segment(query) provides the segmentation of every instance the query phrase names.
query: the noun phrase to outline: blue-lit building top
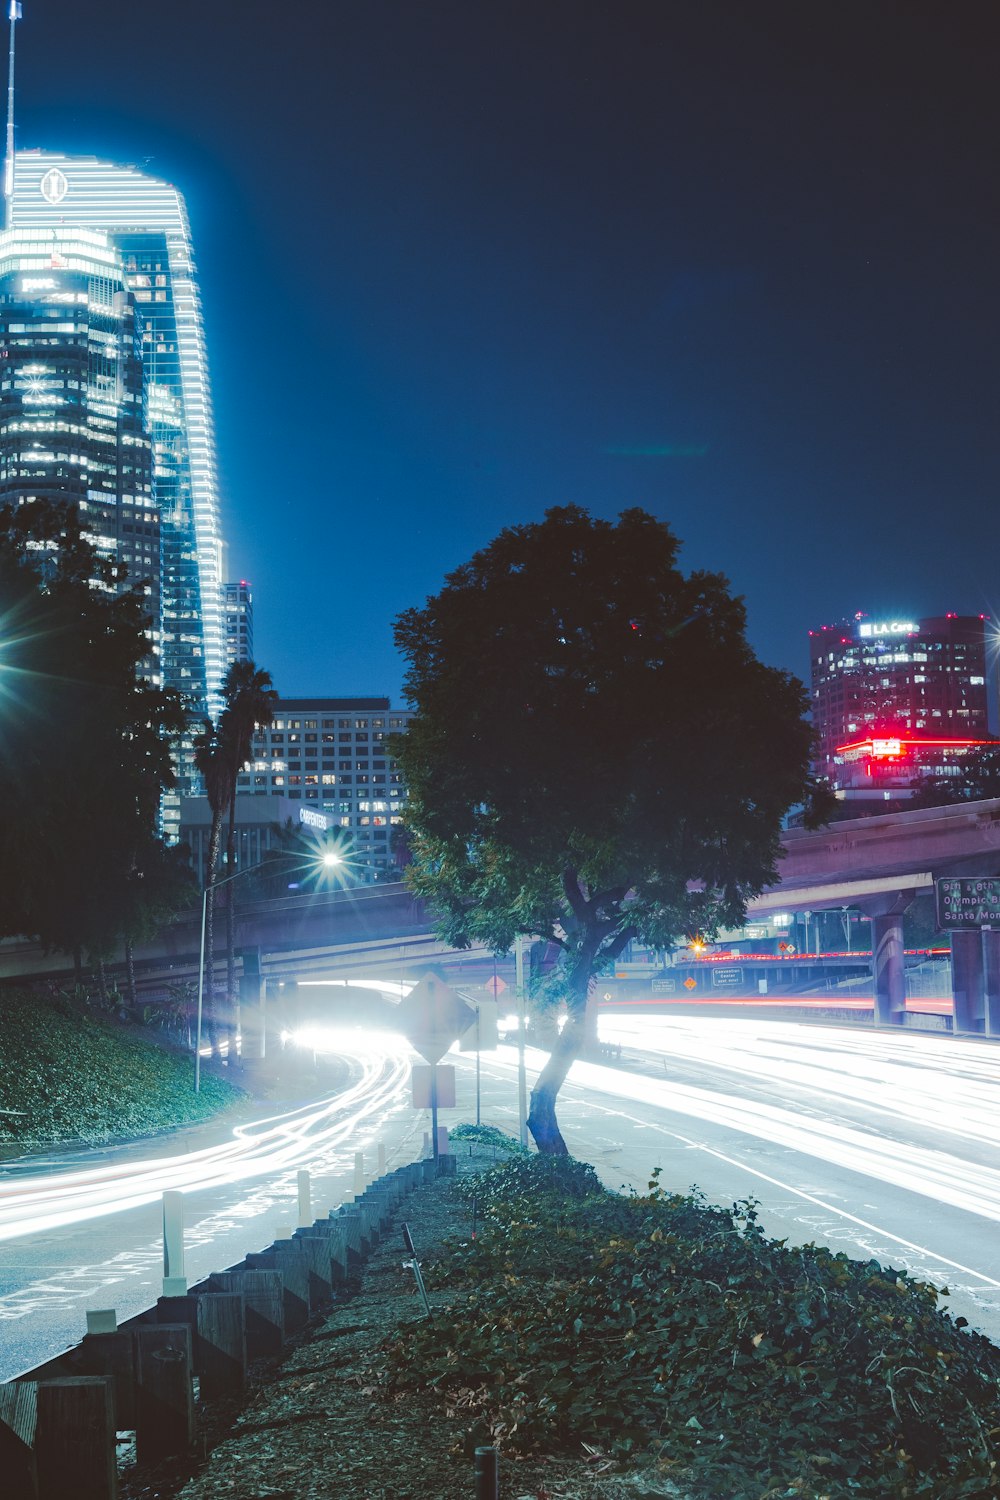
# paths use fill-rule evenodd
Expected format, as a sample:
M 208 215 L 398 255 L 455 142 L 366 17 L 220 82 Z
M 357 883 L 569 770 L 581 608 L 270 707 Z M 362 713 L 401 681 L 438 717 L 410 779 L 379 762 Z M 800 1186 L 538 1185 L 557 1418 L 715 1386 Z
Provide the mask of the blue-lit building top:
M 185 694 L 195 715 L 216 714 L 225 664 L 218 484 L 214 426 L 202 314 L 186 208 L 178 189 L 129 167 L 113 165 L 93 158 L 29 151 L 16 153 L 11 214 L 12 229 L 54 230 L 61 225 L 106 232 L 117 252 L 136 305 L 145 377 L 147 426 L 152 452 L 152 495 L 161 530 L 161 653 L 163 682 Z

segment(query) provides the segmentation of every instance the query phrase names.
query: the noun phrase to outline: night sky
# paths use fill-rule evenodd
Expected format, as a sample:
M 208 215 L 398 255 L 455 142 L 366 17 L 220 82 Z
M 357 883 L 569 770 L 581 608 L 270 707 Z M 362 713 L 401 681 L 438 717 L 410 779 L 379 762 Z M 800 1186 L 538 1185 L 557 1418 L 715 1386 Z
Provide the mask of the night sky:
M 201 276 L 216 412 L 229 576 L 250 578 L 256 595 L 256 656 L 284 695 L 398 693 L 403 669 L 391 642 L 391 617 L 437 590 L 445 574 L 508 524 L 540 518 L 547 505 L 576 502 L 605 517 L 637 504 L 670 523 L 684 543 L 683 564 L 723 570 L 747 601 L 751 638 L 764 660 L 806 674 L 808 628 L 861 609 L 888 616 L 1000 610 L 998 87 L 999 6 L 995 0 L 692 0 L 322 0 L 276 5 L 255 1 L 26 0 L 18 34 L 18 143 L 134 163 L 178 185 L 187 198 Z

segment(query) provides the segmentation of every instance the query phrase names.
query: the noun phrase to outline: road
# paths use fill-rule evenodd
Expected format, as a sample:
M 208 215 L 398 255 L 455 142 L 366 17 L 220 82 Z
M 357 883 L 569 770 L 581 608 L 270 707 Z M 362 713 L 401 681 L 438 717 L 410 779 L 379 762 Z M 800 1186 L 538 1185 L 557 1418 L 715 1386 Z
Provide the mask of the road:
M 264 1249 L 280 1226 L 295 1226 L 298 1168 L 309 1168 L 316 1214 L 340 1203 L 353 1194 L 355 1152 L 362 1151 L 372 1176 L 379 1142 L 385 1143 L 390 1167 L 420 1156 L 422 1124 L 408 1100 L 409 1049 L 396 1039 L 362 1046 L 347 1036 L 338 1050 L 350 1063 L 352 1082 L 335 1096 L 237 1126 L 187 1131 L 131 1145 L 26 1158 L 0 1168 L 0 1381 L 57 1354 L 83 1336 L 87 1308 L 114 1307 L 121 1320 L 155 1303 L 162 1281 L 162 1192 L 171 1187 L 185 1192 L 185 1269 L 191 1283 L 238 1261 L 250 1250 Z
M 952 1289 L 946 1306 L 1000 1343 L 1000 1046 L 950 1037 L 819 1026 L 764 1018 L 673 1015 L 601 1018 L 604 1036 L 624 1047 L 620 1065 L 576 1064 L 560 1096 L 559 1118 L 572 1151 L 593 1163 L 608 1186 L 645 1190 L 653 1167 L 662 1168 L 661 1186 L 681 1192 L 696 1183 L 711 1201 L 727 1204 L 754 1196 L 766 1231 L 794 1244 L 817 1240 L 855 1257 L 872 1258 Z M 364 1150 L 371 1168 L 378 1140 L 386 1142 L 390 1165 L 419 1156 L 427 1117 L 411 1110 L 407 1080 L 410 1049 L 385 1036 L 356 1051 L 353 1089 L 335 1099 L 242 1130 L 235 1141 L 196 1142 L 194 1151 L 163 1143 L 89 1154 L 83 1171 L 79 1155 L 6 1167 L 0 1177 L 0 1378 L 9 1378 L 78 1339 L 87 1307 L 114 1306 L 122 1318 L 153 1303 L 161 1287 L 159 1195 L 165 1185 L 186 1189 L 187 1273 L 193 1281 L 262 1247 L 294 1216 L 296 1167 L 311 1167 L 317 1208 L 333 1206 L 352 1194 L 354 1152 Z M 517 1133 L 516 1051 L 508 1046 L 482 1057 L 482 1118 Z M 459 1105 L 445 1121 L 475 1119 L 475 1058 L 455 1052 Z M 529 1082 L 545 1058 L 528 1051 Z M 122 1210 L 106 1213 L 109 1187 Z
M 859 1258 L 873 1258 L 950 1289 L 946 1305 L 1000 1344 L 1000 1046 L 950 1037 L 733 1017 L 601 1017 L 602 1038 L 624 1047 L 620 1067 L 576 1063 L 558 1100 L 559 1119 L 570 1150 L 593 1163 L 607 1185 L 645 1190 L 652 1167 L 662 1168 L 661 1185 L 677 1192 L 697 1184 L 711 1201 L 727 1204 L 753 1196 L 766 1231 L 795 1245 L 815 1240 Z M 497 1122 L 516 1130 L 515 1065 L 507 1050 L 483 1062 L 483 1074 L 507 1079 L 508 1099 Z M 529 1079 L 544 1059 L 528 1051 Z M 467 1110 L 472 1070 L 463 1062 Z

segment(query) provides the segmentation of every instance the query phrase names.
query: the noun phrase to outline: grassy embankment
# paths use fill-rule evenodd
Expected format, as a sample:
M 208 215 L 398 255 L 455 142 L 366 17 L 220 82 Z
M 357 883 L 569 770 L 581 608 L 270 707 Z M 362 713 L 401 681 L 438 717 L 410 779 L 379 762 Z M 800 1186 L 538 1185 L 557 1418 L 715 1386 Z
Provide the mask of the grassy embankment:
M 428 1277 L 430 1287 L 451 1292 L 451 1303 L 386 1347 L 377 1377 L 400 1399 L 414 1386 L 437 1388 L 447 1409 L 468 1425 L 470 1440 L 514 1452 L 589 1451 L 597 1464 L 609 1459 L 648 1476 L 640 1492 L 744 1500 L 982 1500 L 1000 1496 L 1000 1349 L 940 1310 L 938 1291 L 899 1272 L 810 1245 L 793 1249 L 762 1234 L 750 1202 L 722 1210 L 691 1196 L 668 1196 L 653 1179 L 645 1196 L 609 1194 L 589 1167 L 571 1160 L 527 1156 L 455 1185 L 460 1197 L 477 1199 L 478 1235 L 454 1246 Z
M 209 1074 L 203 1074 L 200 1095 L 192 1093 L 192 1057 L 157 1044 L 147 1034 L 95 1019 L 58 994 L 43 996 L 35 991 L 0 991 L 0 1144 L 25 1145 L 66 1140 L 92 1144 L 209 1118 L 244 1097 L 239 1090 Z

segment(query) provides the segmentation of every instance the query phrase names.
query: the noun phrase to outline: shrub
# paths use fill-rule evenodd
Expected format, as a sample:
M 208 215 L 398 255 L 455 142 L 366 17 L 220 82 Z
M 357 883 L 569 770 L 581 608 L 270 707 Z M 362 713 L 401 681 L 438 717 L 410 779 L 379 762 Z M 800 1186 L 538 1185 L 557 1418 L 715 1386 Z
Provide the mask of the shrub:
M 898 1272 L 811 1244 L 796 1249 L 763 1235 L 752 1202 L 712 1208 L 699 1195 L 669 1196 L 653 1180 L 646 1196 L 607 1193 L 586 1164 L 537 1156 L 505 1165 L 455 1185 L 462 1197 L 475 1195 L 482 1223 L 477 1240 L 453 1245 L 436 1281 L 456 1290 L 446 1314 L 411 1328 L 388 1347 L 388 1381 L 399 1390 L 429 1383 L 488 1425 L 495 1441 L 514 1451 L 568 1449 L 584 1443 L 656 1465 L 692 1492 L 741 1500 L 792 1495 L 820 1500 L 980 1500 L 1000 1494 L 995 1453 L 1000 1430 L 1000 1350 L 938 1308 L 938 1290 Z
M 0 1140 L 23 1143 L 68 1140 L 98 1143 L 120 1136 L 138 1135 L 173 1125 L 207 1118 L 242 1097 L 240 1091 L 210 1075 L 203 1075 L 200 1095 L 192 1093 L 193 1060 L 96 1021 L 59 997 L 43 998 L 29 992 L 0 991 Z

